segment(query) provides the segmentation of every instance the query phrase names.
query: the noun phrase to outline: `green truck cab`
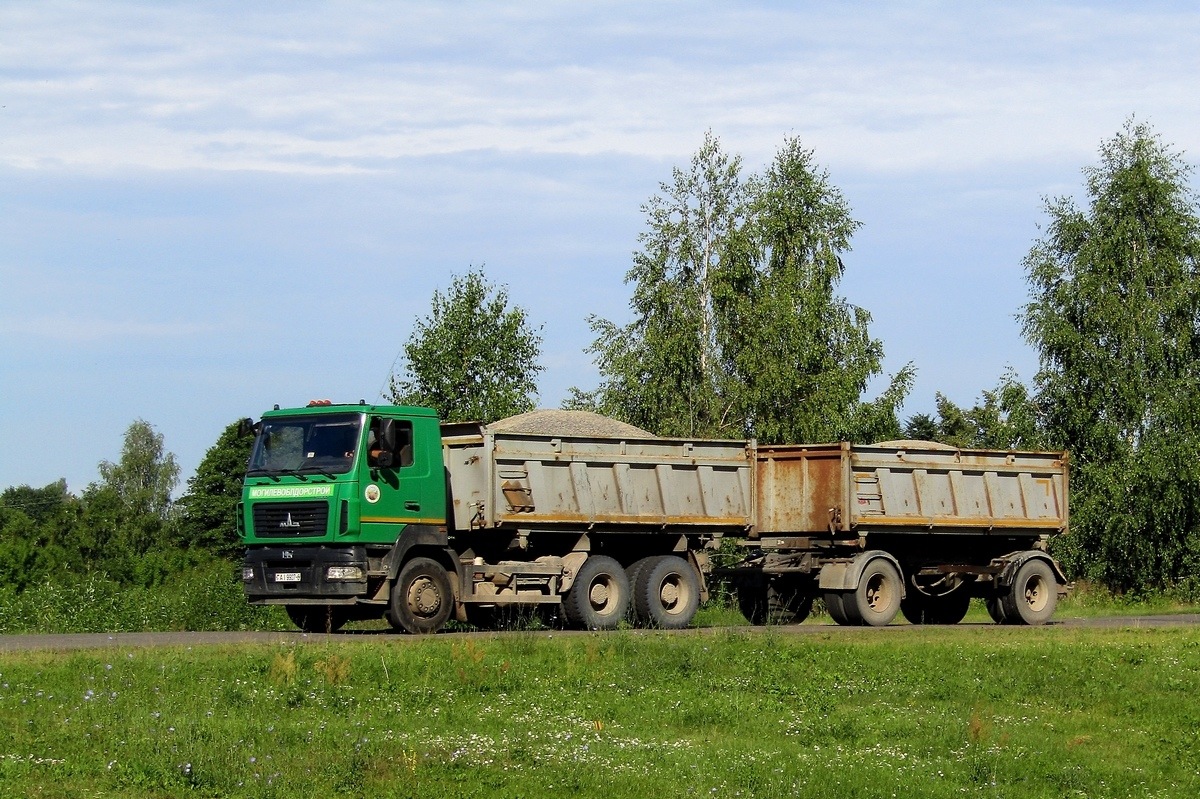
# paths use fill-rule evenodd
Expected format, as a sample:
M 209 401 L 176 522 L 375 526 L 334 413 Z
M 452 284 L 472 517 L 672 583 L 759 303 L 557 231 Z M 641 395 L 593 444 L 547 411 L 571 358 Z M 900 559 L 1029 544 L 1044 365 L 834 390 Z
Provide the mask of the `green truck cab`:
M 246 549 L 243 571 L 244 592 L 251 603 L 285 605 L 293 621 L 305 630 L 330 631 L 355 618 L 378 617 L 388 611 L 388 587 L 402 564 L 419 554 L 442 565 L 442 574 L 454 572 L 454 555 L 447 547 L 446 500 L 439 421 L 433 411 L 426 408 L 313 402 L 308 407 L 268 411 L 256 425 L 244 424 L 257 435 L 244 483 L 238 526 Z M 425 604 L 435 603 L 432 621 L 448 615 L 454 600 L 443 578 L 426 591 Z M 389 618 L 396 626 L 420 632 L 422 619 Z

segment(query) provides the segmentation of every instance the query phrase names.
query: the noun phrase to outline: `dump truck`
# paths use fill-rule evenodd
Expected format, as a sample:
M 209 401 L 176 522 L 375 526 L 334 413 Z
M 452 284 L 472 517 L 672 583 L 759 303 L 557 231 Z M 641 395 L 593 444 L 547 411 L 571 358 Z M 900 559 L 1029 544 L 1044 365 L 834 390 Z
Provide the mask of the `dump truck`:
M 385 618 L 398 631 L 432 634 L 453 619 L 486 626 L 512 608 L 548 608 L 577 629 L 613 629 L 624 622 L 669 629 L 687 627 L 716 578 L 729 584 L 746 616 L 754 623 L 802 622 L 819 598 L 839 625 L 886 625 L 900 613 L 912 623 L 957 623 L 972 597 L 982 597 L 997 622 L 1039 624 L 1049 619 L 1067 583 L 1046 542 L 1067 527 L 1067 459 L 1064 453 L 967 451 L 920 442 L 761 446 L 756 441 L 661 438 L 635 429 L 603 434 L 514 430 L 475 423 L 442 423 L 430 408 L 322 402 L 265 412 L 259 421 L 243 420 L 243 431 L 256 434 L 237 519 L 246 550 L 242 573 L 245 596 L 254 605 L 282 605 L 298 628 L 332 632 L 352 620 Z M 714 556 L 733 550 L 735 562 L 714 567 Z

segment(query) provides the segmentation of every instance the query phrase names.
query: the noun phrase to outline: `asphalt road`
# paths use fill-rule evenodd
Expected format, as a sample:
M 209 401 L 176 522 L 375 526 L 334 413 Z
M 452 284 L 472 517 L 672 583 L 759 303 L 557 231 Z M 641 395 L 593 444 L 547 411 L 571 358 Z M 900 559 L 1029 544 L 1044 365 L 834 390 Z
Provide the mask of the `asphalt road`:
M 417 637 L 386 631 L 350 631 L 330 635 L 295 632 L 174 632 L 0 635 L 0 652 L 19 651 L 68 651 L 111 648 L 137 648 L 223 646 L 243 644 L 318 643 L 364 641 L 387 641 L 399 644 L 421 640 Z M 898 634 L 919 628 L 905 624 L 894 624 L 884 628 L 842 627 L 832 624 L 805 624 L 773 627 L 697 628 L 672 632 L 649 630 L 633 631 L 638 634 L 657 635 L 705 635 L 720 634 L 734 630 L 741 632 L 761 632 L 769 630 L 778 633 L 801 635 L 823 633 L 856 634 Z M 1200 625 L 1200 613 L 1171 615 L 1127 616 L 1055 620 L 1046 626 L 1052 628 L 1156 628 Z M 461 638 L 503 635 L 525 635 L 548 638 L 596 634 L 586 631 L 547 630 L 521 633 L 482 632 L 440 633 L 441 637 Z M 991 627 L 990 623 L 958 625 L 968 627 Z

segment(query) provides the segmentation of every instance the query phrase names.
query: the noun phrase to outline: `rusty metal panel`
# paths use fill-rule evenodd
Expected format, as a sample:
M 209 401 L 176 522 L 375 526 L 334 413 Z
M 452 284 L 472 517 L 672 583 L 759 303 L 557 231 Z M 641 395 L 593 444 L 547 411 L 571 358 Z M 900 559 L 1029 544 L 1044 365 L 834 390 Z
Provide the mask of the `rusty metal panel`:
M 539 435 L 478 428 L 477 434 L 443 438 L 444 458 L 451 485 L 455 529 L 499 527 L 588 529 L 622 527 L 711 529 L 738 533 L 753 524 L 753 443 L 738 441 L 614 438 Z
M 846 462 L 847 450 L 842 444 L 809 445 L 759 446 L 757 457 L 757 535 L 791 532 L 821 532 L 844 529 L 845 520 L 842 514 L 847 502 Z
M 849 533 L 860 530 L 879 530 L 955 532 L 1020 531 L 1039 535 L 1063 532 L 1067 523 L 1067 461 L 1065 453 L 960 450 L 912 441 L 892 444 L 862 445 L 841 444 L 758 447 L 757 535 Z

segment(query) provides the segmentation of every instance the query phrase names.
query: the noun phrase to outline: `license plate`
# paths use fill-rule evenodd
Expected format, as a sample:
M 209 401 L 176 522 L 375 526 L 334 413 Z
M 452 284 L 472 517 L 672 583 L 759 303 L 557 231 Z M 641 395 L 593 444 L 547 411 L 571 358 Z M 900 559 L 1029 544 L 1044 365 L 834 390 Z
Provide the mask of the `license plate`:
M 284 583 L 297 583 L 301 581 L 301 573 L 297 572 L 276 572 L 274 576 L 274 581 Z

